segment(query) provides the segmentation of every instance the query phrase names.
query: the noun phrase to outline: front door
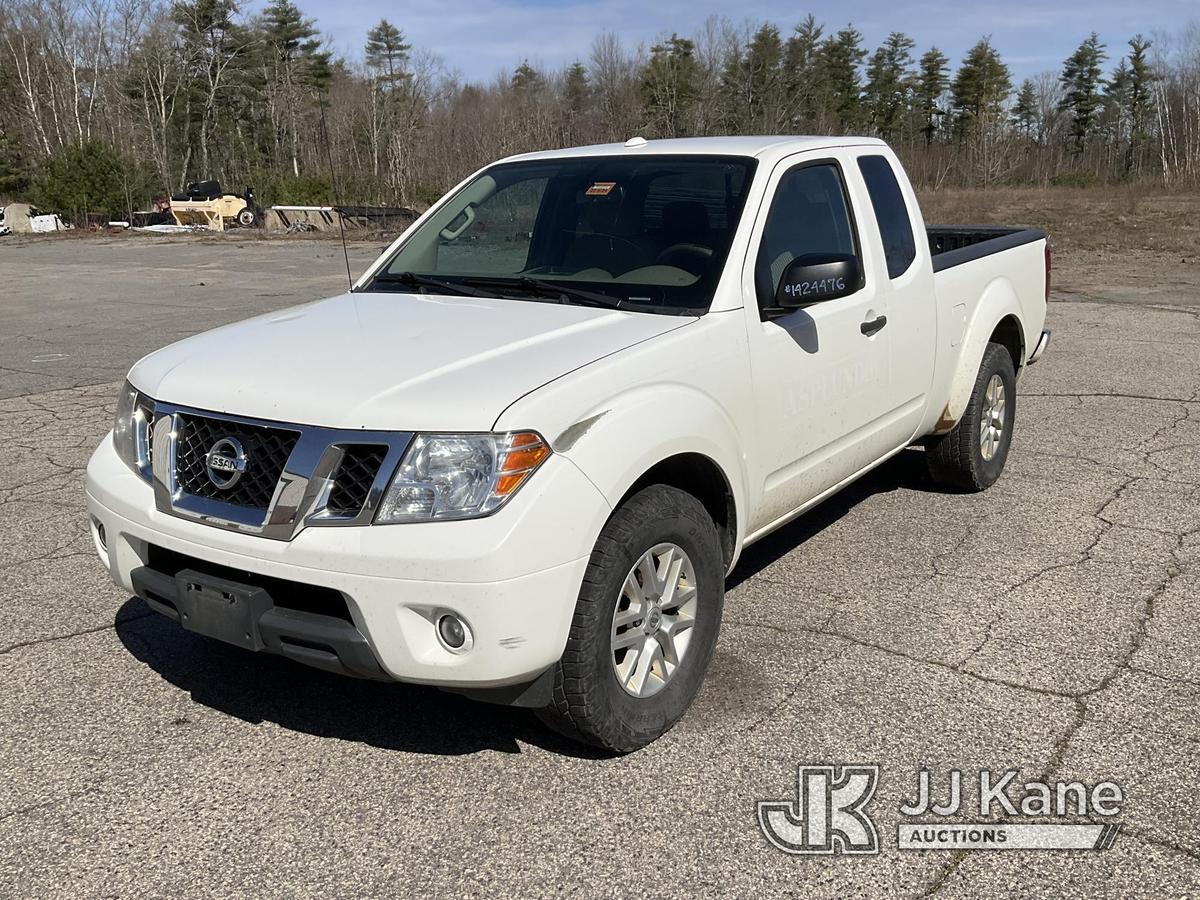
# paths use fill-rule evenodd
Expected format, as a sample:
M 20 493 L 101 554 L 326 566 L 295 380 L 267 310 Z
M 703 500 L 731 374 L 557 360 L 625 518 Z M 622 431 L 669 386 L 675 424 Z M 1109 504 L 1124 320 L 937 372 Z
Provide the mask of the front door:
M 752 246 L 749 264 L 754 265 L 755 304 L 760 320 L 750 322 L 750 354 L 758 416 L 757 454 L 763 501 L 751 532 L 784 516 L 893 450 L 890 424 L 896 402 L 889 385 L 889 329 L 879 326 L 887 317 L 887 293 L 879 289 L 874 252 L 865 252 L 850 206 L 842 164 L 837 158 L 799 163 L 780 163 L 768 188 L 769 206 L 757 251 Z M 776 316 L 761 311 L 773 304 L 775 291 L 789 261 L 803 255 L 851 254 L 857 257 L 865 280 L 856 292 Z

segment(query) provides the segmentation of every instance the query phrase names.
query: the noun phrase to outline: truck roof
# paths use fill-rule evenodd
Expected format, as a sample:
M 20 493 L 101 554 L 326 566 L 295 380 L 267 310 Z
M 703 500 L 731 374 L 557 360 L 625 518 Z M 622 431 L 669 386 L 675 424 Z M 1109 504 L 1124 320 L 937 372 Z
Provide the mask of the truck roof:
M 723 136 L 645 140 L 636 137 L 625 143 L 600 144 L 515 155 L 504 161 L 525 161 L 572 157 L 633 154 L 730 155 L 758 158 L 771 157 L 775 158 L 802 151 L 852 146 L 886 146 L 884 141 L 872 137 L 823 135 L 813 136 L 767 135 L 763 136 Z

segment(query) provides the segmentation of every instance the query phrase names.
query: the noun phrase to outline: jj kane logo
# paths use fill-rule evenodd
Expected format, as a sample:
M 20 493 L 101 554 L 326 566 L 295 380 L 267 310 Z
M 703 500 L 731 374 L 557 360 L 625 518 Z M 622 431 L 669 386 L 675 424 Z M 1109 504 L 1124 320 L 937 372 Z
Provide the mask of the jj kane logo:
M 896 848 L 903 850 L 1010 850 L 1033 849 L 1103 850 L 1112 846 L 1122 826 L 1118 823 L 1045 821 L 1070 817 L 1110 819 L 1119 814 L 1124 797 L 1121 786 L 1108 780 L 1089 785 L 1079 781 L 1018 781 L 1019 772 L 1013 768 L 998 774 L 984 768 L 973 778 L 975 791 L 967 792 L 962 771 L 950 770 L 944 793 L 937 797 L 931 771 L 923 768 L 918 775 L 915 794 L 900 804 Z M 879 833 L 868 809 L 879 782 L 879 765 L 798 765 L 795 799 L 761 801 L 756 805 L 759 825 L 770 844 L 789 854 L 822 854 L 871 855 L 880 852 Z M 960 821 L 977 814 L 983 821 Z
M 800 765 L 798 769 L 797 801 L 763 801 L 758 803 L 758 817 L 761 828 L 769 841 L 784 852 L 796 854 L 876 854 L 880 848 L 875 824 L 864 809 L 873 797 L 878 780 L 879 767 L 875 765 Z

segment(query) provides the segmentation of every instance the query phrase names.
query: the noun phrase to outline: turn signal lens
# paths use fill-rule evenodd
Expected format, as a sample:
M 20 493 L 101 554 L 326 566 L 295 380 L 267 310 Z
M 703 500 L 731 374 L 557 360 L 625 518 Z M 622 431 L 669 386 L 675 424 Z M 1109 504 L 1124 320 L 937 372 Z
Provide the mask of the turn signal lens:
M 508 449 L 504 451 L 494 492 L 495 496 L 506 497 L 515 492 L 524 481 L 541 463 L 550 454 L 550 450 L 538 434 L 531 432 L 521 432 L 509 436 Z

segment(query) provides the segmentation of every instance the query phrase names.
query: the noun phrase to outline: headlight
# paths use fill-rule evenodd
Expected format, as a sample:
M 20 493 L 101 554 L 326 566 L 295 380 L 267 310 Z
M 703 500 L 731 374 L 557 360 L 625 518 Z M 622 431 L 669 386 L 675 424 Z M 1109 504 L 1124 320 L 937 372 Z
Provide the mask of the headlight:
M 492 513 L 510 498 L 550 454 L 550 448 L 536 432 L 516 432 L 501 434 L 463 434 L 417 435 L 409 447 L 376 514 L 376 523 L 391 523 L 472 518 Z
M 119 457 L 136 472 L 146 478 L 150 478 L 149 428 L 152 415 L 152 403 L 126 381 L 123 385 L 118 400 L 113 429 L 113 443 Z

